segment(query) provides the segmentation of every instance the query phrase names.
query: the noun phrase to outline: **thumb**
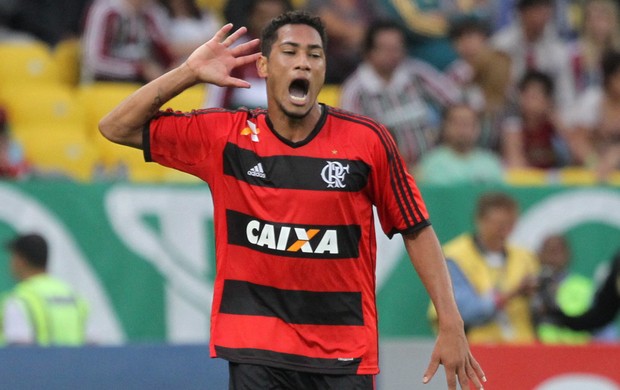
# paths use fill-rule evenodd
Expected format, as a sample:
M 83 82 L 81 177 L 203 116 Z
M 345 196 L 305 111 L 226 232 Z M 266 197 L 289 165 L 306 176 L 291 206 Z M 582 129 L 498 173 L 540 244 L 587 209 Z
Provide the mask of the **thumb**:
M 432 379 L 436 372 L 440 364 L 440 359 L 436 355 L 434 352 L 433 354 L 426 370 L 423 377 L 423 383 L 426 384 Z

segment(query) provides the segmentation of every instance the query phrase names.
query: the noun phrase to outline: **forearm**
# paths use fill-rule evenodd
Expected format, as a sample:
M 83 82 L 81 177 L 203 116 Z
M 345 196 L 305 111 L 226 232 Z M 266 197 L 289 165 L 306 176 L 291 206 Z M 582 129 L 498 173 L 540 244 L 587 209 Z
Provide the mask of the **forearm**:
M 142 147 L 142 128 L 159 110 L 162 105 L 186 89 L 197 83 L 197 78 L 187 65 L 183 64 L 142 87 L 127 98 L 108 114 L 99 122 L 99 128 L 104 137 L 113 142 L 138 148 Z
M 430 297 L 437 312 L 439 329 L 456 327 L 463 328 L 463 322 L 458 311 L 452 290 L 450 278 L 440 245 L 432 227 L 426 227 L 415 235 L 404 236 L 405 246 L 412 263 L 416 270 Z

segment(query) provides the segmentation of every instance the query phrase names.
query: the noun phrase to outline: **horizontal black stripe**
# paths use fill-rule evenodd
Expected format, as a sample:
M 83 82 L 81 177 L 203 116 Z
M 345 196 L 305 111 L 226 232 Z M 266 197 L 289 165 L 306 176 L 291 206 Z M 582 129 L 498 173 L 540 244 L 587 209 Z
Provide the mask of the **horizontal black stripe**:
M 244 246 L 260 252 L 276 255 L 290 257 L 316 259 L 335 259 L 358 258 L 361 229 L 360 225 L 306 225 L 277 223 L 258 219 L 252 216 L 228 209 L 226 213 L 229 244 Z M 313 234 L 312 238 L 308 238 Z
M 282 155 L 263 157 L 257 155 L 253 151 L 241 148 L 232 143 L 228 143 L 224 150 L 224 173 L 237 179 L 253 185 L 278 188 L 306 190 L 357 192 L 364 188 L 367 184 L 370 167 L 364 162 L 360 160 L 352 160 L 333 158 L 328 159 L 296 156 Z M 257 176 L 252 171 L 260 162 L 264 175 Z
M 285 369 L 314 373 L 338 375 L 352 375 L 357 373 L 358 367 L 361 362 L 361 358 L 348 358 L 332 359 L 307 357 L 302 355 L 283 353 L 260 349 L 244 348 L 231 348 L 215 345 L 215 349 L 217 357 L 236 363 L 256 364 Z
M 220 307 L 220 313 L 242 315 L 275 317 L 291 324 L 322 325 L 337 325 L 360 326 L 364 325 L 360 292 L 321 292 L 298 290 L 287 290 L 236 280 L 225 280 Z

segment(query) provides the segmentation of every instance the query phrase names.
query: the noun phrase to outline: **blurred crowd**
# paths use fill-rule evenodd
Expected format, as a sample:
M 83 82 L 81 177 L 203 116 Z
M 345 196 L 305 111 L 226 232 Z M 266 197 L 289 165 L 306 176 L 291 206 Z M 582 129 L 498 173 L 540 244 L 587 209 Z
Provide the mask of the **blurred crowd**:
M 334 103 L 344 109 L 370 116 L 384 124 L 396 140 L 406 161 L 420 182 L 443 184 L 505 181 L 506 172 L 531 169 L 545 171 L 576 167 L 589 171 L 599 182 L 609 182 L 620 167 L 620 29 L 617 0 L 435 0 L 227 0 L 0 0 L 0 44 L 34 41 L 45 43 L 52 50 L 68 40 L 79 41 L 79 84 L 112 82 L 146 83 L 181 62 L 225 22 L 249 27 L 241 42 L 257 37 L 267 21 L 288 9 L 304 8 L 322 17 L 329 34 L 326 83 L 336 88 L 338 97 Z M 236 68 L 234 76 L 249 80 L 254 88 L 245 91 L 208 86 L 202 107 L 258 107 L 266 105 L 265 85 L 252 65 Z M 35 170 L 10 138 L 11 113 L 9 109 L 0 114 L 0 175 L 17 178 Z

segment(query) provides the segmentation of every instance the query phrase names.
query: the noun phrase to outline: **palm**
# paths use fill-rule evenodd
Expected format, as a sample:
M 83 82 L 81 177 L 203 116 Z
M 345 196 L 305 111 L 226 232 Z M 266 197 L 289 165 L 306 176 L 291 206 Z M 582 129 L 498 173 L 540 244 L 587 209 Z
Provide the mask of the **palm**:
M 187 60 L 187 65 L 192 69 L 199 81 L 226 87 L 230 86 L 235 87 L 250 87 L 247 82 L 230 76 L 231 71 L 236 67 L 244 65 L 256 61 L 261 54 L 257 52 L 253 52 L 258 45 L 258 39 L 254 40 L 232 47 L 232 46 L 247 30 L 242 27 L 226 38 L 227 33 L 231 30 L 232 25 L 228 24 L 220 29 L 213 38 L 201 46 L 192 53 Z

